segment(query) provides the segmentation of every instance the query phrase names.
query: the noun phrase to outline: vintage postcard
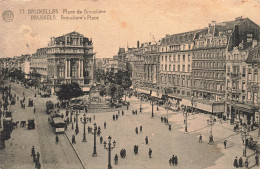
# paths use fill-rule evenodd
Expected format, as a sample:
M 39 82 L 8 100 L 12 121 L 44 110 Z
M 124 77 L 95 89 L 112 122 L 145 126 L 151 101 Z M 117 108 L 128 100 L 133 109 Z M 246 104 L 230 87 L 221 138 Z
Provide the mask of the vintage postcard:
M 0 0 L 0 169 L 160 169 L 220 169 L 244 168 L 259 169 L 260 136 L 260 0 Z

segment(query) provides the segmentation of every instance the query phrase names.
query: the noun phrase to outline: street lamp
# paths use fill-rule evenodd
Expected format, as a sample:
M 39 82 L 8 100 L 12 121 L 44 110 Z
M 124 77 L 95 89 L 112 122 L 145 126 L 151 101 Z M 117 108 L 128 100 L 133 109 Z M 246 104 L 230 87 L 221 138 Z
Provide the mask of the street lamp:
M 79 113 L 78 115 L 78 110 L 76 110 L 76 129 L 74 129 L 78 132 L 79 132 L 78 121 L 78 117 Z
M 154 99 L 152 99 L 152 114 L 151 116 L 153 119 L 154 115 L 153 109 L 154 103 Z
M 167 123 L 165 124 L 169 124 L 168 119 L 168 111 L 171 106 L 171 104 L 169 100 L 168 101 L 168 97 L 167 100 L 165 104 L 165 108 L 167 111 Z
M 213 143 L 214 142 L 213 138 L 212 129 L 213 124 L 214 126 L 214 121 L 212 117 L 212 116 L 211 114 L 210 119 L 207 120 L 208 125 L 212 126 L 211 127 L 209 141 L 209 143 Z
M 112 139 L 110 135 L 108 138 L 108 147 L 106 147 L 106 143 L 107 144 L 105 140 L 104 143 L 104 149 L 108 150 L 108 169 L 112 169 L 111 162 L 111 152 L 113 148 L 114 150 L 116 143 L 115 139 L 113 142 L 113 147 L 111 147 L 111 139 Z
M 157 99 L 158 97 L 157 106 L 157 111 L 159 111 L 159 87 L 157 87 Z
M 185 114 L 185 133 L 188 133 L 188 128 L 187 130 L 188 126 L 187 118 L 188 116 L 187 107 L 185 107 L 187 106 L 183 107 L 183 111 Z
M 88 118 L 86 118 L 86 114 L 84 114 L 84 122 L 83 120 L 84 127 L 83 138 L 82 142 L 87 142 L 86 137 L 86 131 L 85 131 L 87 120 L 88 122 Z
M 142 96 L 140 96 L 140 112 L 142 112 Z
M 246 157 L 246 148 L 247 144 L 245 143 L 247 143 L 246 139 L 247 141 L 247 136 L 249 136 L 249 134 L 248 134 L 246 126 L 244 126 L 243 131 L 241 129 L 241 136 L 242 140 L 245 140 L 243 142 L 244 144 L 243 157 Z
M 94 135 L 94 141 L 93 152 L 92 156 L 95 157 L 97 156 L 96 147 L 96 135 L 97 127 L 96 123 L 94 123 L 94 127 L 93 131 L 95 132 L 91 133 Z

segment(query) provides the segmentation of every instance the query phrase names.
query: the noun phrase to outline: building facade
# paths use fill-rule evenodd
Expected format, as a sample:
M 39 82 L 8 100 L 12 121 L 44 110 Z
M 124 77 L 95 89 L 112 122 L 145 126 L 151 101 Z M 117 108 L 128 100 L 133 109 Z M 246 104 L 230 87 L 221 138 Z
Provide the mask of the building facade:
M 94 55 L 93 51 L 93 47 L 92 40 L 83 36 L 83 35 L 76 32 L 72 32 L 65 35 L 58 37 L 52 37 L 48 46 L 47 53 L 47 60 L 48 66 L 47 71 L 48 69 L 47 77 L 50 85 L 52 89 L 52 92 L 57 91 L 59 85 L 63 83 L 71 83 L 75 82 L 82 86 L 87 85 L 91 85 L 93 82 L 93 68 L 94 64 L 93 55 Z

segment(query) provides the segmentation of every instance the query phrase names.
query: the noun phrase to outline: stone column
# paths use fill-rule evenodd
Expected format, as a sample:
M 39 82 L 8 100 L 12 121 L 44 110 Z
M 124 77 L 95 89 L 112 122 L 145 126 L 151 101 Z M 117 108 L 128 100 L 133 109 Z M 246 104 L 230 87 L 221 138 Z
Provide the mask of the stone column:
M 65 80 L 67 77 L 67 71 L 68 73 L 67 68 L 68 68 L 67 65 L 68 63 L 66 58 L 65 60 Z
M 79 59 L 78 62 L 78 77 L 80 77 L 80 75 L 81 69 L 80 71 L 81 67 L 81 63 Z
M 68 71 L 67 75 L 68 73 L 68 77 L 71 77 L 70 70 L 71 66 L 70 62 L 70 58 L 68 61 Z
M 83 65 L 83 60 L 81 60 L 81 77 L 83 77 L 83 68 L 84 70 Z

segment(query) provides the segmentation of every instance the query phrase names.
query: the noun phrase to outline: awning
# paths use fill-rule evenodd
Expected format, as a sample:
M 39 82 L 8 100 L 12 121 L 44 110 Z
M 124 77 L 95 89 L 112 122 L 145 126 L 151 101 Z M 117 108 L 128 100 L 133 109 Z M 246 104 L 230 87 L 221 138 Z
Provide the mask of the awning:
M 193 107 L 195 107 L 195 108 L 209 112 L 212 112 L 212 105 L 210 104 L 211 105 L 207 104 L 198 102 L 194 103 L 197 105 Z
M 211 105 L 213 106 L 213 113 L 221 113 L 225 111 L 224 108 L 224 103 L 220 104 L 215 104 Z
M 89 87 L 83 87 L 82 90 L 83 92 L 87 92 L 91 90 L 90 89 Z
M 181 97 L 169 94 L 167 94 L 167 96 L 175 99 L 182 100 L 182 98 Z
M 252 107 L 251 106 L 244 104 L 240 104 L 238 103 L 234 105 L 235 108 L 242 111 L 253 113 L 254 111 Z
M 138 88 L 136 88 L 137 92 L 146 94 L 150 94 L 150 91 Z

